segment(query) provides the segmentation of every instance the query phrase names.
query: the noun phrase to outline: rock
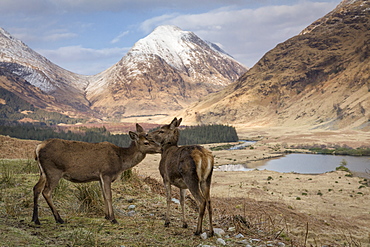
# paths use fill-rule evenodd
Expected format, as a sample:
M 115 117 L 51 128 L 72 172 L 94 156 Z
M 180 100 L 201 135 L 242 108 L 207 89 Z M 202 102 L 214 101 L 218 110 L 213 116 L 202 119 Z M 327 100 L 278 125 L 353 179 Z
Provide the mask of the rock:
M 132 210 L 133 211 L 130 211 L 126 214 L 130 217 L 131 217 L 135 215 L 136 213 L 136 212 Z
M 136 205 L 129 205 L 128 208 L 128 210 L 132 210 L 136 208 Z
M 253 243 L 257 243 L 261 241 L 260 239 L 251 239 L 252 244 Z
M 214 229 L 214 234 L 218 237 L 220 237 L 225 234 L 225 231 L 223 229 L 219 228 L 214 228 L 213 231 Z
M 205 232 L 201 234 L 200 237 L 204 240 L 208 238 L 207 233 Z
M 180 204 L 180 201 L 178 199 L 172 198 L 171 201 L 177 204 Z
M 235 231 L 235 227 L 230 227 L 229 226 L 228 231 L 234 232 L 232 231 Z
M 236 235 L 235 238 L 244 238 L 244 235 L 240 233 Z
M 222 238 L 218 238 L 216 241 L 216 243 L 223 245 L 226 245 L 226 243 Z

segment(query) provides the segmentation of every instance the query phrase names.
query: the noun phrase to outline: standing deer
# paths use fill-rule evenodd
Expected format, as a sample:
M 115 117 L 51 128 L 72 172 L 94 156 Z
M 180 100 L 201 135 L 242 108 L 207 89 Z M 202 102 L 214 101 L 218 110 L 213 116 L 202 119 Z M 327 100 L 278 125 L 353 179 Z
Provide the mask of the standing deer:
M 207 207 L 209 216 L 210 235 L 213 236 L 212 215 L 212 210 L 210 196 L 211 177 L 213 171 L 214 159 L 212 153 L 206 149 L 200 146 L 194 145 L 178 147 L 179 132 L 178 127 L 183 119 L 174 118 L 172 122 L 149 134 L 154 141 L 161 143 L 162 151 L 159 169 L 165 186 L 167 198 L 167 210 L 165 218 L 165 226 L 169 226 L 170 222 L 169 218 L 171 198 L 171 185 L 177 186 L 180 190 L 180 202 L 182 210 L 182 215 L 183 227 L 187 228 L 185 217 L 184 201 L 186 193 L 186 189 L 189 189 L 197 202 L 199 209 L 199 214 L 197 227 L 195 235 L 199 235 L 202 231 L 202 224 L 205 211 Z
M 131 139 L 131 143 L 129 147 L 125 148 L 119 147 L 108 142 L 92 143 L 54 139 L 45 140 L 35 148 L 35 158 L 38 162 L 40 172 L 40 176 L 39 180 L 33 189 L 34 197 L 34 205 L 32 221 L 36 224 L 40 224 L 38 216 L 38 199 L 41 191 L 52 212 L 57 223 L 64 223 L 52 201 L 52 192 L 61 178 L 77 183 L 83 183 L 93 181 L 99 181 L 104 199 L 105 207 L 105 218 L 113 223 L 117 223 L 113 212 L 112 201 L 111 183 L 115 181 L 122 172 L 131 168 L 139 163 L 145 158 L 146 154 L 159 153 L 161 149 L 161 146 L 149 138 L 140 125 L 136 123 L 136 129 L 137 133 L 129 131 L 129 135 Z

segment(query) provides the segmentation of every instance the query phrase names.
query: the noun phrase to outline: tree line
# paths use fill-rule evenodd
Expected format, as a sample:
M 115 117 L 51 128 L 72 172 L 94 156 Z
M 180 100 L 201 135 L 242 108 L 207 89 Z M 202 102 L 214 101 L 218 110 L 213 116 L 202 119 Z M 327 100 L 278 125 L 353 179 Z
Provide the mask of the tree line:
M 111 134 L 105 127 L 99 128 L 84 128 L 84 131 L 76 133 L 69 130 L 67 131 L 57 130 L 44 124 L 36 123 L 27 123 L 21 124 L 13 122 L 11 125 L 9 122 L 4 123 L 0 121 L 0 134 L 16 138 L 36 140 L 42 141 L 51 138 L 58 138 L 67 140 L 71 140 L 89 142 L 93 143 L 107 141 L 119 146 L 128 146 L 130 142 L 130 137 L 126 134 Z M 210 143 L 231 142 L 238 141 L 238 137 L 235 128 L 231 126 L 221 125 L 203 125 L 188 127 L 180 130 L 180 136 L 179 145 L 205 144 Z
M 180 145 L 184 145 L 203 144 L 212 143 L 235 142 L 239 140 L 237 133 L 234 127 L 226 125 L 216 124 L 214 125 L 205 125 L 191 126 L 180 130 L 180 134 L 179 143 Z

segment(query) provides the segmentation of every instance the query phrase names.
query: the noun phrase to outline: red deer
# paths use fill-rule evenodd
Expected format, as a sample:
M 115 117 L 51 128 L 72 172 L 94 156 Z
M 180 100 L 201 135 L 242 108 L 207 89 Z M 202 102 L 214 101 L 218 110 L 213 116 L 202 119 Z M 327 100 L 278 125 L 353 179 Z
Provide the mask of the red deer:
M 178 147 L 179 132 L 178 127 L 183 119 L 174 118 L 172 122 L 168 125 L 164 125 L 159 129 L 148 134 L 156 142 L 161 143 L 162 151 L 159 169 L 165 186 L 167 198 L 167 210 L 165 218 L 165 226 L 169 226 L 170 222 L 169 220 L 171 197 L 171 185 L 177 186 L 180 190 L 180 202 L 182 209 L 182 215 L 183 227 L 187 228 L 185 217 L 184 201 L 186 193 L 186 189 L 189 189 L 191 193 L 197 202 L 199 209 L 199 213 L 198 222 L 195 235 L 201 234 L 202 230 L 202 225 L 204 214 L 207 207 L 208 211 L 210 231 L 210 235 L 213 236 L 212 215 L 212 210 L 210 196 L 211 177 L 213 171 L 214 159 L 212 153 L 203 147 L 196 145 L 191 145 Z
M 125 148 L 119 147 L 108 142 L 92 143 L 54 139 L 45 140 L 35 148 L 35 158 L 38 162 L 40 172 L 40 176 L 39 180 L 33 189 L 34 197 L 34 205 L 32 221 L 36 224 L 40 224 L 38 213 L 38 199 L 41 192 L 52 212 L 57 223 L 64 223 L 52 201 L 52 192 L 61 178 L 68 180 L 75 183 L 83 183 L 93 181 L 99 181 L 101 187 L 105 205 L 105 218 L 113 223 L 117 223 L 113 212 L 112 201 L 111 183 L 115 181 L 122 172 L 131 168 L 138 164 L 145 158 L 146 154 L 159 153 L 161 149 L 160 145 L 149 138 L 141 126 L 137 124 L 136 127 L 137 133 L 129 131 L 129 135 L 131 139 L 131 143 L 129 147 Z

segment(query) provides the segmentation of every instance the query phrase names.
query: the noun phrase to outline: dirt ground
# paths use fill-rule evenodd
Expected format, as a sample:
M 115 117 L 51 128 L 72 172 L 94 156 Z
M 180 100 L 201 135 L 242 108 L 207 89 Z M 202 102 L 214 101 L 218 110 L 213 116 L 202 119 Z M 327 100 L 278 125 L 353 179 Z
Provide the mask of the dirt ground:
M 214 171 L 211 193 L 213 198 L 225 203 L 229 200 L 240 199 L 245 201 L 252 200 L 264 205 L 268 204 L 270 208 L 274 205 L 276 216 L 283 215 L 295 219 L 301 224 L 292 224 L 286 219 L 285 228 L 291 235 L 301 239 L 302 245 L 321 246 L 325 245 L 340 246 L 370 246 L 370 189 L 363 178 L 358 176 L 348 177 L 346 172 L 332 172 L 319 175 L 307 175 L 291 173 L 281 173 L 264 170 L 230 172 Z M 223 151 L 213 151 L 216 165 L 239 163 L 255 160 L 261 160 L 282 155 L 283 151 L 288 148 L 306 145 L 322 144 L 329 145 L 346 145 L 352 147 L 369 146 L 370 140 L 370 133 L 352 130 L 332 131 L 317 130 L 309 131 L 301 129 L 277 128 L 263 129 L 265 128 L 245 129 L 239 128 L 238 132 L 240 139 L 258 140 L 252 149 L 248 148 L 243 150 Z M 32 148 L 38 143 L 31 141 L 20 141 L 10 138 L 0 136 L 0 158 L 32 158 Z M 150 177 L 161 181 L 158 166 L 160 159 L 160 154 L 150 155 L 135 168 L 142 177 Z M 246 211 L 250 210 L 249 214 L 256 212 L 257 208 L 245 208 Z M 209 148 L 220 144 L 204 145 Z M 20 151 L 14 147 L 21 147 Z
M 214 171 L 211 193 L 213 197 L 223 198 L 227 200 L 238 198 L 252 199 L 262 203 L 275 203 L 279 205 L 281 211 L 285 207 L 302 216 L 307 222 L 300 227 L 291 230 L 291 234 L 307 239 L 306 243 L 314 246 L 331 244 L 337 245 L 370 246 L 370 189 L 363 178 L 355 176 L 351 177 L 346 176 L 346 172 L 339 171 L 316 175 L 310 175 L 291 173 L 281 173 L 265 170 L 253 170 L 232 172 Z M 240 139 L 258 140 L 253 149 L 213 151 L 216 165 L 230 164 L 265 159 L 280 156 L 285 149 L 294 146 L 322 144 L 329 145 L 346 145 L 354 148 L 370 145 L 370 133 L 350 130 L 338 131 L 327 131 L 319 130 L 310 132 L 297 129 L 293 130 L 281 128 L 238 130 Z M 141 163 L 137 167 L 140 174 L 161 180 L 158 170 L 158 164 L 160 160 L 160 155 L 150 155 Z M 221 144 L 208 144 L 207 147 L 217 146 Z

